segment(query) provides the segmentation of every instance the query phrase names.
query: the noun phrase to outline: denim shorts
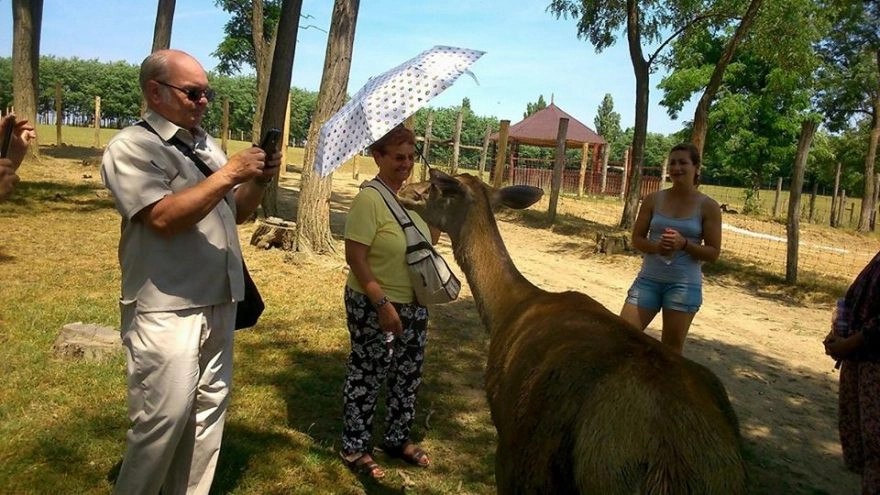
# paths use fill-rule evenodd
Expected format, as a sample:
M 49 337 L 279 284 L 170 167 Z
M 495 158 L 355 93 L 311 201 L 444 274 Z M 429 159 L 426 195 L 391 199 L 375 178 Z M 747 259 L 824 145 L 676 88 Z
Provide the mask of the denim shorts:
M 658 311 L 662 308 L 689 313 L 696 313 L 700 308 L 702 301 L 702 288 L 701 284 L 659 282 L 641 277 L 637 277 L 628 291 L 626 302 L 639 307 Z

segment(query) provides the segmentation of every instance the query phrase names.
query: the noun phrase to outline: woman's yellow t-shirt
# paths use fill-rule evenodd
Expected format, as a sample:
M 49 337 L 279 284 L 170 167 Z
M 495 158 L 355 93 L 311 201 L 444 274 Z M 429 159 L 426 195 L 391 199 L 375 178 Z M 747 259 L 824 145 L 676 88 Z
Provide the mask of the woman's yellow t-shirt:
M 370 268 L 389 300 L 399 303 L 410 303 L 414 301 L 414 295 L 405 258 L 406 250 L 406 238 L 400 225 L 384 201 L 379 192 L 366 186 L 357 194 L 352 203 L 346 219 L 344 238 L 369 246 L 367 260 Z M 415 212 L 407 210 L 414 223 L 426 238 L 430 240 L 430 231 L 423 219 Z M 347 285 L 357 292 L 365 293 L 354 274 L 350 272 L 347 279 Z

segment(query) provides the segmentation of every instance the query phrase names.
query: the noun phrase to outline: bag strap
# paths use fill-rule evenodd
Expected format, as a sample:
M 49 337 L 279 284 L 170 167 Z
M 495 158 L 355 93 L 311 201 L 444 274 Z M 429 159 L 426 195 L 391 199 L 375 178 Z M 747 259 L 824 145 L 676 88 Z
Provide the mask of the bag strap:
M 199 157 L 195 154 L 194 150 L 187 145 L 179 138 L 175 135 L 170 138 L 167 142 L 173 146 L 185 156 L 191 160 L 205 177 L 206 178 L 212 175 L 214 171 Z M 161 137 L 155 129 L 145 120 L 140 120 L 135 124 L 149 131 L 161 139 Z M 228 201 L 224 194 L 224 201 Z
M 380 179 L 376 178 L 362 183 L 361 188 L 365 187 L 369 187 L 378 191 L 386 204 L 404 231 L 405 234 L 409 228 L 418 234 L 420 240 L 413 240 L 407 235 L 407 253 L 421 249 L 427 249 L 434 251 L 433 247 L 421 231 L 417 228 L 412 219 L 399 202 L 395 194 Z

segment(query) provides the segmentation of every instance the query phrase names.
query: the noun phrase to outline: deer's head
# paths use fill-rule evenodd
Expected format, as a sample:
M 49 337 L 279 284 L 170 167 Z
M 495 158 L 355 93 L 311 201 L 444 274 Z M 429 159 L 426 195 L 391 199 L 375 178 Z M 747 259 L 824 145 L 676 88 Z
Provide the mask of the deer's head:
M 469 174 L 461 174 L 454 177 L 435 169 L 431 169 L 429 181 L 404 186 L 397 194 L 404 206 L 417 212 L 429 224 L 449 234 L 456 234 L 468 216 L 493 211 L 496 207 L 501 206 L 517 209 L 527 208 L 539 200 L 543 194 L 543 189 L 530 186 L 512 186 L 496 189 L 484 183 L 479 179 Z

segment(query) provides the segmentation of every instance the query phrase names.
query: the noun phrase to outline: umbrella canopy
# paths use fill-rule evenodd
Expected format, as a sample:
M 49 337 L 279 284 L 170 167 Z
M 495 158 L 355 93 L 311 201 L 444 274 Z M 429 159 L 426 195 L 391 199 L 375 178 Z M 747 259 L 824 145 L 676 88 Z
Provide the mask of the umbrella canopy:
M 315 161 L 315 169 L 323 178 L 359 151 L 378 139 L 425 105 L 433 98 L 452 85 L 461 74 L 469 72 L 469 67 L 486 52 L 476 50 L 445 46 L 435 46 L 392 69 L 372 78 L 335 114 L 321 127 Z

